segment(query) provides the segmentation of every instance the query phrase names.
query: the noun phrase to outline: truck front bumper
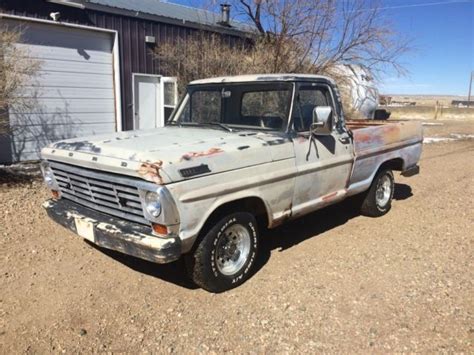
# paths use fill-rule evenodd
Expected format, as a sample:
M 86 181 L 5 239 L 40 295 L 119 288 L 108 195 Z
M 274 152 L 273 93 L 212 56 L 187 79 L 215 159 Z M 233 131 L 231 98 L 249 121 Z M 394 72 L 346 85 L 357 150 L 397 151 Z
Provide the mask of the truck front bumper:
M 82 206 L 66 199 L 61 199 L 57 200 L 51 199 L 44 202 L 43 206 L 51 219 L 70 230 L 93 243 L 101 247 L 114 250 L 146 260 L 158 263 L 168 263 L 179 259 L 181 255 L 181 241 L 179 237 L 171 235 L 165 238 L 157 237 L 151 233 L 151 227 L 117 218 Z

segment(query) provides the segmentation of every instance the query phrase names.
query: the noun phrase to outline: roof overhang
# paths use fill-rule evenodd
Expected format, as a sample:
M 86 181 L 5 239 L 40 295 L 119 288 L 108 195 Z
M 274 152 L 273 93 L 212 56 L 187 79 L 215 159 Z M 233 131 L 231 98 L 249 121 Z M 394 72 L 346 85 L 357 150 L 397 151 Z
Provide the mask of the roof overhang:
M 175 25 L 206 31 L 219 33 L 234 36 L 251 39 L 255 37 L 255 32 L 242 30 L 225 25 L 221 25 L 217 23 L 214 25 L 200 23 L 163 16 L 125 9 L 108 6 L 89 2 L 86 0 L 44 0 L 47 2 L 72 7 L 84 10 L 88 9 L 97 11 L 147 20 L 157 22 Z

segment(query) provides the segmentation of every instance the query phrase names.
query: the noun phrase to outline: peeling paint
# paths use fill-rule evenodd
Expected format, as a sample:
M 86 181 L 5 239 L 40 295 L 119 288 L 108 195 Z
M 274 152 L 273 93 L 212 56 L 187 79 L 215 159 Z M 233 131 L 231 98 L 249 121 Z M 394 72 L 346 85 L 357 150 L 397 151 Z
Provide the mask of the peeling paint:
M 334 192 L 329 194 L 322 197 L 322 200 L 326 202 L 327 202 L 334 199 L 337 196 L 338 192 L 336 191 Z
M 188 161 L 194 158 L 201 157 L 210 156 L 221 153 L 224 151 L 220 148 L 210 148 L 209 150 L 200 152 L 189 152 L 182 155 L 181 160 L 186 160 Z
M 163 184 L 163 180 L 161 174 L 160 175 L 160 170 L 163 164 L 163 163 L 160 159 L 159 161 L 151 162 L 145 162 L 141 163 L 138 173 L 140 176 L 149 181 L 151 181 L 157 184 L 161 185 Z
M 53 145 L 54 148 L 67 150 L 78 151 L 88 152 L 99 153 L 101 152 L 101 148 L 96 146 L 92 143 L 87 141 L 79 141 L 77 142 L 58 142 Z

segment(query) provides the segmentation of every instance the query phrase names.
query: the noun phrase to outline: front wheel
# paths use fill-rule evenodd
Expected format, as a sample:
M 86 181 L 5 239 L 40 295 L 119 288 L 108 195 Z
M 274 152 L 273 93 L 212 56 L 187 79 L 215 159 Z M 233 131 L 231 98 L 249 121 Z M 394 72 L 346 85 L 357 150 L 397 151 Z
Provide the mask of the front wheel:
M 373 181 L 371 186 L 366 195 L 362 204 L 361 209 L 362 214 L 371 217 L 378 217 L 387 213 L 390 209 L 394 191 L 394 179 L 393 172 L 389 169 L 382 169 L 377 174 Z
M 221 292 L 236 287 L 244 282 L 250 277 L 252 269 L 254 265 L 258 248 L 258 230 L 255 218 L 252 214 L 244 212 L 238 212 L 226 216 L 218 221 L 204 236 L 199 242 L 194 252 L 186 255 L 186 265 L 188 273 L 194 282 L 202 288 L 212 292 Z

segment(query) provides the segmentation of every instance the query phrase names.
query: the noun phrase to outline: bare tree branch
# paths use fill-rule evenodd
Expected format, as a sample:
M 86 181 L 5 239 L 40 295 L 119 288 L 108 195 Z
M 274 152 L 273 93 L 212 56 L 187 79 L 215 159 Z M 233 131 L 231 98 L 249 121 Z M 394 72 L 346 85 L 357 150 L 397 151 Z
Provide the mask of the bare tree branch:
M 27 84 L 32 82 L 33 78 L 39 69 L 40 63 L 38 60 L 32 59 L 27 50 L 17 45 L 21 36 L 21 29 L 18 28 L 12 29 L 5 26 L 0 26 L 0 135 L 9 133 L 10 128 L 7 115 L 9 107 L 13 107 L 17 110 L 21 110 L 33 105 L 34 100 L 22 91 Z

